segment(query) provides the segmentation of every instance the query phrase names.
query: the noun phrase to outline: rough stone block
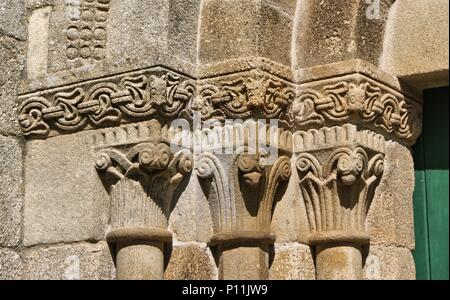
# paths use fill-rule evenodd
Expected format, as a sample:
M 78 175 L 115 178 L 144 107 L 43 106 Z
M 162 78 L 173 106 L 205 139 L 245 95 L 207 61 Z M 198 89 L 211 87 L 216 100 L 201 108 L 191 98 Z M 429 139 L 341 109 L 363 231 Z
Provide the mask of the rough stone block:
M 174 246 L 172 250 L 169 262 L 165 272 L 164 278 L 170 280 L 211 280 L 217 278 L 217 269 L 215 265 L 214 260 L 209 248 L 207 248 L 205 244 L 191 244 L 187 243 L 179 246 Z
M 401 78 L 411 84 L 419 88 L 428 88 L 448 85 L 449 77 L 448 73 L 449 65 L 449 25 L 449 1 L 445 0 L 423 0 L 419 1 L 397 0 L 393 5 L 389 13 L 386 29 L 382 56 L 380 66 L 386 71 Z
M 414 260 L 411 252 L 409 249 L 393 247 L 375 246 L 370 246 L 370 250 L 365 262 L 363 274 L 364 279 L 377 280 L 414 280 L 416 277 Z
M 286 244 L 275 244 L 275 256 L 270 268 L 270 280 L 315 280 L 315 270 L 314 263 L 310 247 L 309 246 L 297 243 L 290 243 Z
M 301 27 L 293 30 L 298 33 L 296 40 L 296 56 L 300 67 L 308 67 L 345 60 L 359 58 L 370 62 L 377 65 L 382 50 L 384 27 L 388 10 L 393 0 L 386 0 L 380 1 L 379 16 L 373 19 L 371 7 L 363 0 L 327 0 L 319 2 L 315 0 L 307 0 L 302 2 L 297 17 L 300 21 L 296 25 Z M 369 10 L 370 18 L 366 17 Z
M 290 48 L 291 39 L 294 10 L 287 9 L 285 4 L 282 10 L 276 2 L 256 0 L 213 0 L 203 3 L 199 35 L 202 37 L 198 48 L 200 64 L 209 64 L 224 61 L 252 57 L 263 57 L 285 65 L 290 65 L 291 61 Z
M 173 234 L 175 239 L 181 241 L 186 242 L 190 241 L 207 242 L 212 235 L 212 222 L 209 204 L 200 187 L 197 176 L 191 174 L 188 180 L 188 184 L 179 188 L 180 192 L 175 196 L 174 201 L 175 202 L 173 211 L 171 213 L 169 221 L 169 229 Z
M 109 62 L 114 65 L 124 65 L 132 63 L 134 65 L 146 63 L 150 65 L 152 61 L 157 61 L 158 57 L 167 53 L 169 12 L 169 0 L 151 0 L 147 1 L 131 0 L 113 1 L 110 11 L 108 29 L 108 53 L 107 58 Z
M 205 64 L 217 62 L 229 59 L 234 59 L 251 56 L 256 56 L 258 52 L 258 30 L 259 0 L 210 0 L 203 3 L 200 32 L 199 33 L 201 37 L 199 52 L 199 59 L 201 64 Z
M 414 168 L 414 163 L 410 149 L 396 142 L 388 141 L 386 145 L 385 169 L 380 183 L 377 189 L 366 220 L 366 225 L 371 237 L 371 243 L 374 245 L 379 245 L 403 247 L 410 249 L 414 249 L 413 199 L 413 193 L 415 181 Z
M 23 142 L 19 138 L 11 137 L 7 137 L 0 135 L 0 246 L 14 247 L 18 245 L 21 239 L 22 229 L 23 185 L 23 171 L 22 162 L 23 158 L 22 151 Z
M 15 280 L 20 279 L 22 272 L 22 265 L 20 257 L 16 252 L 8 249 L 4 249 L 0 248 L 0 280 Z
M 15 1 L 7 0 L 2 0 L 0 3 L 0 35 L 4 34 L 5 35 L 21 40 L 25 40 L 27 32 L 26 31 L 26 17 L 25 19 L 26 13 L 25 0 L 13 0 Z
M 85 132 L 42 140 L 29 141 L 26 148 L 25 169 L 25 200 L 24 223 L 24 245 L 28 245 L 91 240 L 99 240 L 103 239 L 108 218 L 109 198 L 94 166 L 94 153 L 92 132 Z
M 23 254 L 23 279 L 30 280 L 40 279 L 41 280 L 94 280 L 98 279 L 102 280 L 115 279 L 115 270 L 109 249 L 105 241 L 95 244 L 86 244 L 88 243 L 57 246 L 38 246 L 25 250 Z
M 201 0 L 171 0 L 169 11 L 168 45 L 169 49 L 168 54 L 173 55 L 183 60 L 193 64 L 197 64 L 197 34 L 200 11 L 201 4 Z
M 259 50 L 258 55 L 284 65 L 289 66 L 291 65 L 291 49 L 290 45 L 292 41 L 293 15 L 294 11 L 287 12 L 274 5 L 268 1 L 261 2 L 260 15 L 260 34 L 258 42 L 258 48 Z
M 17 120 L 17 114 L 16 91 L 18 82 L 21 76 L 25 61 L 24 50 L 25 42 L 22 42 L 10 37 L 0 35 L 0 104 L 0 134 L 9 135 L 18 135 L 20 132 L 19 126 Z

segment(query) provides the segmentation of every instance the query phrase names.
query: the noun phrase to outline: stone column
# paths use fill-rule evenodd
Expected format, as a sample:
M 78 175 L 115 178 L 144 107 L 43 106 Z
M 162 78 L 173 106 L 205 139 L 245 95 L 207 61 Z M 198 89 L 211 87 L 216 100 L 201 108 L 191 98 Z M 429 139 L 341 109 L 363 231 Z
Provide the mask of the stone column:
M 291 133 L 280 130 L 272 133 L 279 138 L 276 145 L 272 145 L 277 152 L 274 161 L 270 161 L 268 153 L 263 154 L 262 148 L 251 148 L 249 141 L 251 134 L 241 140 L 232 138 L 230 144 L 224 143 L 232 149 L 243 149 L 241 154 L 226 154 L 202 153 L 196 159 L 196 172 L 201 181 L 202 187 L 210 203 L 214 233 L 209 242 L 210 246 L 215 248 L 218 259 L 220 279 L 268 279 L 269 273 L 269 246 L 276 240 L 270 229 L 272 212 L 275 202 L 274 198 L 279 186 L 290 178 L 291 170 L 290 162 L 291 150 Z M 271 126 L 266 125 L 261 127 L 260 123 L 250 120 L 246 125 L 240 124 L 228 125 L 223 128 L 214 129 L 226 136 L 233 137 L 233 133 L 243 133 L 249 130 L 246 126 L 253 127 L 263 131 L 266 138 Z M 260 141 L 260 145 L 269 145 L 268 140 Z M 209 132 L 209 137 L 213 136 L 214 132 Z
M 294 138 L 297 155 L 296 165 L 300 180 L 299 184 L 305 202 L 311 234 L 309 238 L 310 244 L 316 246 L 316 266 L 318 279 L 362 279 L 362 263 L 361 246 L 369 243 L 369 237 L 365 229 L 365 218 L 371 203 L 375 189 L 384 170 L 384 163 L 385 141 L 384 137 L 369 130 L 359 131 L 356 126 L 347 124 L 342 126 L 302 132 L 297 132 Z
M 171 242 L 172 234 L 167 230 L 168 220 L 173 192 L 180 182 L 184 175 L 191 171 L 193 164 L 191 154 L 187 150 L 172 154 L 168 145 L 161 141 L 161 137 L 146 134 L 158 132 L 158 122 L 151 122 L 149 127 L 144 124 L 137 128 L 137 134 L 131 135 L 131 128 L 120 128 L 108 133 L 97 134 L 96 141 L 100 145 L 95 165 L 109 190 L 111 200 L 110 213 L 111 228 L 107 235 L 107 240 L 114 253 L 118 279 L 163 279 L 164 269 L 164 244 Z M 106 141 L 108 135 L 118 138 L 111 141 Z

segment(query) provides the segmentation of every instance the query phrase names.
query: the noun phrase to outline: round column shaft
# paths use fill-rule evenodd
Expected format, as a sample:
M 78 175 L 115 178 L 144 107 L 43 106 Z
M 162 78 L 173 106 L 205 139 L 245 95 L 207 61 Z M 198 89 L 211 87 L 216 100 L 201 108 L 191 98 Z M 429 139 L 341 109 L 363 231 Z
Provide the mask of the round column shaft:
M 326 244 L 320 244 L 316 246 L 316 274 L 318 280 L 358 280 L 362 279 L 362 257 L 361 248 L 358 244 L 344 243 L 328 243 Z
M 116 257 L 117 279 L 122 280 L 162 280 L 164 275 L 164 246 L 163 242 L 153 241 L 154 242 L 149 242 L 134 244 L 127 242 L 117 244 Z

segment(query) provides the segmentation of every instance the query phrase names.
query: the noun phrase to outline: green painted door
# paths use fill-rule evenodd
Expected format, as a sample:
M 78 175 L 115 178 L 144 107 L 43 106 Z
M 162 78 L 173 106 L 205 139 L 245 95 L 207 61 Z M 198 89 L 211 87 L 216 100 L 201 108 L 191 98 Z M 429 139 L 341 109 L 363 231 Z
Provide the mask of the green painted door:
M 414 214 L 416 242 L 416 249 L 414 253 L 416 264 L 417 279 L 449 279 L 449 149 L 449 87 L 427 90 L 424 95 L 424 108 L 423 133 L 413 150 L 415 163 L 416 185 L 414 195 Z

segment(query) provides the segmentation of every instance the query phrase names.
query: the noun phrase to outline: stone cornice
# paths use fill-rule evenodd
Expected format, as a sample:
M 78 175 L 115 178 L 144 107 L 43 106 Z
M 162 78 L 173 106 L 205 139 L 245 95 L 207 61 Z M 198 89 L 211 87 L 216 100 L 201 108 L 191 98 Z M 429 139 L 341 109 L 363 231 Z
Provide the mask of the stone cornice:
M 40 137 L 44 137 L 86 129 L 118 125 L 124 123 L 160 117 L 165 118 L 175 118 L 178 114 L 194 96 L 195 82 L 181 75 L 160 67 L 152 68 L 84 82 L 64 87 L 47 90 L 20 97 L 22 101 L 19 111 L 19 121 L 25 135 L 32 135 Z
M 405 96 L 397 91 L 365 75 L 359 74 L 351 74 L 312 82 L 300 85 L 298 95 L 287 114 L 289 123 L 298 129 L 318 128 L 346 123 L 353 123 L 384 134 L 394 136 L 399 139 L 414 143 L 421 131 L 421 104 L 413 99 Z
M 399 82 L 361 61 L 356 60 L 348 62 L 300 70 L 297 75 L 297 80 L 288 80 L 261 68 L 257 68 L 224 75 L 200 79 L 194 79 L 162 67 L 156 67 L 83 82 L 24 95 L 20 96 L 19 120 L 25 135 L 40 138 L 87 129 L 112 126 L 149 119 L 170 120 L 180 117 L 190 119 L 196 111 L 200 112 L 202 119 L 279 119 L 284 127 L 296 131 L 350 123 L 356 124 L 409 144 L 413 144 L 421 131 L 421 107 L 420 98 L 415 96 L 415 92 L 405 86 L 404 90 Z

